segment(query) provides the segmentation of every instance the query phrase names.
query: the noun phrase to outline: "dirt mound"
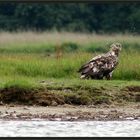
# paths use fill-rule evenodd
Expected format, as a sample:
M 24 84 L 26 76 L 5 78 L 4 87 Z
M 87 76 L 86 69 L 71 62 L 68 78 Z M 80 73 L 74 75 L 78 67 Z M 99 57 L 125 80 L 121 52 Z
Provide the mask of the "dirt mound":
M 127 86 L 126 88 L 128 91 L 135 92 L 140 92 L 140 86 Z
M 12 86 L 14 87 L 5 88 L 0 90 L 0 98 L 2 102 L 7 103 L 12 103 L 10 102 L 15 103 L 23 103 L 27 104 L 25 103 L 29 104 L 29 101 L 33 100 L 33 94 L 31 90 L 17 87 Z
M 39 92 L 34 94 L 34 100 L 36 104 L 43 106 L 49 106 L 50 105 L 55 106 L 59 104 L 60 105 L 64 104 L 65 103 L 64 100 L 64 96 L 56 94 L 50 93 L 47 91 L 42 91 L 44 92 Z
M 44 91 L 40 89 L 40 90 L 27 89 L 16 87 L 8 87 L 10 88 L 5 88 L 0 90 L 0 100 L 4 103 L 11 103 L 22 104 L 33 105 L 33 104 L 45 106 L 52 105 L 54 106 L 60 104 L 64 104 L 64 97 L 60 95 L 51 93 L 48 92 L 50 91 L 44 90 Z
M 44 88 L 40 88 L 30 89 L 21 87 L 13 86 L 12 87 L 8 87 L 3 89 L 0 89 L 0 101 L 2 101 L 2 103 L 11 104 L 33 105 L 48 106 L 54 106 L 66 104 L 79 105 L 89 105 L 108 104 L 108 105 L 116 103 L 131 102 L 140 102 L 140 86 L 128 86 L 122 89 L 104 90 L 103 89 L 87 88 L 71 89 L 67 90 L 64 88 L 54 89 Z

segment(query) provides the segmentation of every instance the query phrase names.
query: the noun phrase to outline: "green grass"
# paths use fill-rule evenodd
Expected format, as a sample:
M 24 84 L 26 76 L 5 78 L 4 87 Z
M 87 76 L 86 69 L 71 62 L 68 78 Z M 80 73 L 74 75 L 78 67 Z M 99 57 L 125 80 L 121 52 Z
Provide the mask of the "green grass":
M 42 53 L 47 55 L 48 54 L 55 53 L 58 47 L 59 48 L 60 48 L 62 52 L 73 52 L 77 51 L 90 53 L 101 52 L 101 53 L 105 52 L 109 50 L 109 46 L 114 42 L 119 42 L 123 45 L 123 49 L 126 51 L 131 51 L 133 49 L 139 51 L 140 51 L 140 41 L 134 42 L 124 42 L 120 39 L 121 40 L 107 41 L 99 41 L 84 43 L 83 41 L 83 44 L 78 42 L 71 41 L 65 42 L 66 41 L 57 44 L 53 43 L 47 43 L 49 42 L 44 43 L 40 42 L 35 43 L 31 42 L 27 43 L 23 42 L 25 43 L 20 42 L 18 43 L 14 43 L 12 42 L 11 44 L 7 43 L 3 44 L 0 44 L 0 54 L 4 53 L 24 53 L 28 54 L 33 53 L 39 54 Z
M 55 32 L 51 32 L 53 33 L 47 32 L 41 33 L 31 32 L 11 33 L 5 32 L 1 32 L 0 45 L 0 76 L 5 76 L 9 77 L 14 75 L 23 76 L 33 77 L 56 78 L 79 78 L 77 71 L 81 65 L 82 65 L 93 57 L 100 53 L 107 52 L 109 49 L 110 44 L 114 42 L 118 42 L 122 43 L 123 48 L 120 57 L 120 63 L 113 75 L 113 79 L 118 80 L 140 80 L 140 43 L 139 36 L 125 35 L 101 35 L 89 34 L 71 33 L 61 32 L 63 33 Z
M 24 91 L 27 95 L 28 91 L 37 93 L 34 98 L 35 99 L 34 103 L 39 102 L 39 104 L 43 104 L 50 105 L 50 98 L 55 101 L 57 100 L 58 104 L 64 103 L 84 104 L 93 103 L 97 104 L 102 102 L 107 103 L 114 101 L 115 99 L 119 101 L 119 98 L 123 99 L 126 95 L 128 100 L 131 100 L 129 96 L 127 96 L 130 92 L 120 91 L 128 86 L 139 86 L 140 86 L 140 45 L 139 36 L 123 35 L 113 35 L 111 36 L 107 35 L 103 35 L 68 33 L 36 33 L 29 32 L 25 33 L 19 33 L 15 34 L 7 33 L 0 33 L 1 36 L 0 41 L 0 89 L 13 89 L 9 92 L 14 92 L 14 97 L 11 94 L 8 101 L 16 96 L 18 98 L 22 99 L 22 93 L 24 97 Z M 123 48 L 119 58 L 120 62 L 113 74 L 113 80 L 109 81 L 103 80 L 82 80 L 78 77 L 81 75 L 77 72 L 81 65 L 88 61 L 93 57 L 100 53 L 107 52 L 109 48 L 109 45 L 114 42 L 122 42 Z M 15 95 L 21 91 L 21 97 Z M 0 98 L 7 99 L 3 94 Z M 52 93 L 56 95 L 56 97 L 52 97 Z M 135 102 L 135 94 L 132 98 Z M 37 92 L 42 89 L 41 93 Z M 32 98 L 29 94 L 28 97 Z M 44 80 L 46 82 L 40 82 Z M 136 90 L 140 90 L 136 87 Z M 45 95 L 45 99 L 43 98 Z
M 80 75 L 77 72 L 80 66 L 92 58 L 95 54 L 76 52 L 78 53 L 68 53 L 64 54 L 61 58 L 57 59 L 56 59 L 55 55 L 53 56 L 45 56 L 41 54 L 1 54 L 0 57 L 0 76 L 8 76 L 8 77 L 16 75 L 21 76 L 35 77 L 54 78 L 76 78 L 78 79 Z M 120 57 L 120 63 L 115 71 L 113 75 L 113 79 L 124 80 L 140 80 L 140 56 L 138 52 L 131 52 L 127 53 L 123 52 Z
M 80 33 L 54 32 L 46 32 L 42 33 L 30 32 L 22 32 L 12 33 L 4 32 L 0 32 L 0 37 L 1 35 L 0 42 L 0 53 L 41 53 L 46 54 L 55 52 L 57 48 L 59 48 L 64 52 L 72 52 L 76 51 L 92 53 L 95 52 L 103 52 L 108 51 L 110 45 L 114 42 L 121 42 L 125 51 L 133 49 L 140 51 L 140 44 L 139 35 L 135 36 L 129 35 L 113 34 L 115 35 L 107 35 L 85 34 Z

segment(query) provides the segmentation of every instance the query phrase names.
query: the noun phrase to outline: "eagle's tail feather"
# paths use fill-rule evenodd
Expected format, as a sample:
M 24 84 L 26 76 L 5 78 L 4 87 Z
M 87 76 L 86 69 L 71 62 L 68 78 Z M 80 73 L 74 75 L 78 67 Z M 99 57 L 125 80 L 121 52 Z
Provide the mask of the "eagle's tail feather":
M 91 67 L 90 69 L 89 65 L 85 65 L 81 67 L 78 72 L 82 73 L 81 74 L 81 78 L 80 76 L 81 79 L 85 79 L 89 77 L 89 73 L 91 72 Z
M 81 67 L 78 71 L 78 72 L 82 72 L 83 70 L 88 68 L 90 66 L 86 64 L 86 65 L 81 66 Z

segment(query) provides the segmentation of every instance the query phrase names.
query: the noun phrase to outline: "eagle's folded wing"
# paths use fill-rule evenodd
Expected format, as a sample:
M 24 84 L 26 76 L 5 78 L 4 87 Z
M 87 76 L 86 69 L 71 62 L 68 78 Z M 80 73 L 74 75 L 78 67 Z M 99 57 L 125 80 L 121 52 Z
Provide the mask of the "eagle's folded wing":
M 99 55 L 93 58 L 88 62 L 82 66 L 81 67 L 78 72 L 82 72 L 82 74 L 83 74 L 88 72 L 94 68 L 95 72 L 97 68 L 95 68 L 101 65 L 103 65 L 103 64 L 106 59 L 105 60 L 105 55 Z

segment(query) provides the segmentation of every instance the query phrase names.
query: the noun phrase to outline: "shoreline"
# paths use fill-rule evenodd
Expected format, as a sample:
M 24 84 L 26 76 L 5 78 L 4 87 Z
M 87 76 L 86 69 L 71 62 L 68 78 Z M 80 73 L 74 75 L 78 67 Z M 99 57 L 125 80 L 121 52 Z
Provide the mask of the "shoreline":
M 123 106 L 117 105 L 119 106 L 113 105 L 108 106 L 110 105 L 90 106 L 85 106 L 81 105 L 79 106 L 64 104 L 66 105 L 50 106 L 43 107 L 41 106 L 35 106 L 15 105 L 1 105 L 0 108 L 0 120 L 37 120 L 56 121 L 116 121 L 135 120 L 140 120 L 140 103 L 130 103 L 132 104 L 122 105 Z

